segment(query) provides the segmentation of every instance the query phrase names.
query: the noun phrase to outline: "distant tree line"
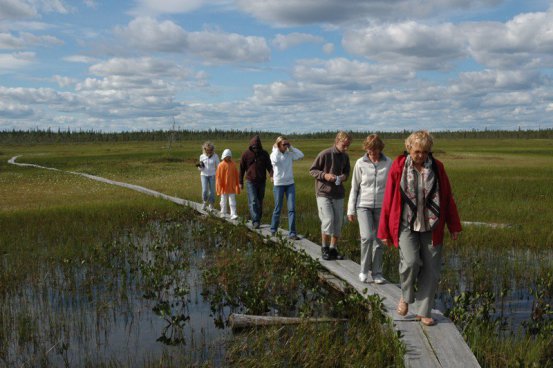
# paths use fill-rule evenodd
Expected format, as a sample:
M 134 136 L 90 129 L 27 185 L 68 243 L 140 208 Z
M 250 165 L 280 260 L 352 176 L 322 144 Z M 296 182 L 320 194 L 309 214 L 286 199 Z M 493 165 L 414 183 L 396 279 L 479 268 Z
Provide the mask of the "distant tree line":
M 201 130 L 147 130 L 123 132 L 104 132 L 92 130 L 60 130 L 54 131 L 50 129 L 42 130 L 37 129 L 33 130 L 9 130 L 0 131 L 0 144 L 67 143 L 100 142 L 161 141 L 170 142 L 193 140 L 248 140 L 258 133 L 262 139 L 270 142 L 283 133 L 277 132 L 246 130 L 221 130 L 217 129 Z M 432 134 L 437 138 L 464 139 L 549 139 L 553 138 L 553 128 L 536 130 L 491 130 L 433 131 Z M 405 130 L 396 132 L 362 131 L 351 132 L 356 139 L 362 139 L 372 133 L 377 133 L 385 139 L 402 139 L 409 135 L 411 131 Z M 318 131 L 320 132 L 284 134 L 293 139 L 333 139 L 337 131 Z

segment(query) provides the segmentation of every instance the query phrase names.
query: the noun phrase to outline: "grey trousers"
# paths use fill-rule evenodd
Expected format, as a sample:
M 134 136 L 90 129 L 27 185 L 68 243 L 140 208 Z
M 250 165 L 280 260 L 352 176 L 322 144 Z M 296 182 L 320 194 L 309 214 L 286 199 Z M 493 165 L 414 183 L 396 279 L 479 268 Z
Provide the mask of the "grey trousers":
M 379 223 L 381 208 L 368 208 L 360 207 L 356 209 L 360 232 L 361 242 L 360 272 L 366 274 L 371 271 L 372 276 L 382 275 L 383 244 L 379 240 L 376 235 Z
M 399 270 L 402 295 L 403 299 L 409 304 L 415 303 L 416 314 L 425 317 L 431 317 L 431 311 L 434 305 L 434 300 L 440 278 L 442 245 L 432 246 L 432 232 L 415 232 L 401 225 L 399 241 L 399 251 L 400 259 Z
M 343 220 L 343 215 L 344 199 L 332 199 L 324 197 L 316 197 L 319 217 L 321 221 L 321 230 L 324 234 L 337 237 L 340 237 Z

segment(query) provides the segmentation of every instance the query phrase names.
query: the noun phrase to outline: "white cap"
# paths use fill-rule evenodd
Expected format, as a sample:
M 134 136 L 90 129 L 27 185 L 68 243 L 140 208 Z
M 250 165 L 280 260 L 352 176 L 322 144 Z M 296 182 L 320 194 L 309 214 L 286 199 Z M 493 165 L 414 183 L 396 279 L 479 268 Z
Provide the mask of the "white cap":
M 226 157 L 232 157 L 232 153 L 230 149 L 225 149 L 222 154 L 222 159 L 224 159 Z

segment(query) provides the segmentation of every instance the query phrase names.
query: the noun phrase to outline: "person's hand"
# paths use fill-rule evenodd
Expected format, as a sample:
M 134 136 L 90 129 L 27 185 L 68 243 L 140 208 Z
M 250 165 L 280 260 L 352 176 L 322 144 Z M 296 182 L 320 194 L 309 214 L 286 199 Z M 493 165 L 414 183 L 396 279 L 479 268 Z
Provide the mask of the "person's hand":
M 356 220 L 356 215 L 348 215 L 347 217 L 349 222 L 354 223 Z
M 460 232 L 452 232 L 451 235 L 451 239 L 455 241 L 458 240 Z
M 239 186 L 242 191 L 243 189 L 243 184 L 240 184 Z
M 272 177 L 270 177 L 270 180 L 273 184 L 274 182 L 274 178 Z
M 327 181 L 331 182 L 335 182 L 336 180 L 336 175 L 330 173 L 326 173 L 325 175 L 324 173 L 324 179 Z
M 388 239 L 380 239 L 380 241 L 381 241 L 383 245 L 388 246 L 392 245 L 391 244 L 391 241 Z
M 347 175 L 344 174 L 340 175 L 340 180 L 341 182 L 345 182 L 346 178 L 346 176 Z

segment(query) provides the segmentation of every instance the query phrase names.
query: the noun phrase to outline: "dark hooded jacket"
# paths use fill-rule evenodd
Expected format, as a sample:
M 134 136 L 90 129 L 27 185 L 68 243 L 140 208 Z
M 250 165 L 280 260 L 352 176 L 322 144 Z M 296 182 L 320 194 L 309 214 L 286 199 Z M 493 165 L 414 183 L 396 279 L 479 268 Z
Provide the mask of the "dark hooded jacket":
M 240 184 L 243 185 L 245 176 L 247 181 L 255 183 L 262 183 L 266 182 L 266 170 L 272 178 L 273 174 L 273 170 L 269 153 L 262 148 L 260 137 L 256 134 L 250 141 L 248 149 L 242 154 L 240 162 Z M 259 148 L 256 152 L 251 148 L 255 146 Z

